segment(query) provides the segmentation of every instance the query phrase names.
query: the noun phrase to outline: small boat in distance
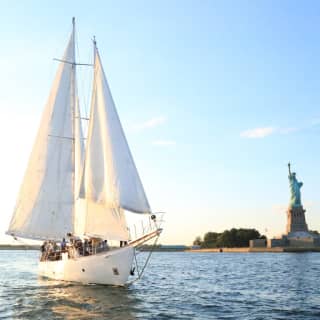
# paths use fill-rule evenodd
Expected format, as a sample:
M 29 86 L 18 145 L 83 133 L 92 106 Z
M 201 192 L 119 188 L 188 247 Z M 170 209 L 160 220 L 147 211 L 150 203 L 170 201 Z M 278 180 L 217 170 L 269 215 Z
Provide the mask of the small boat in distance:
M 75 61 L 75 20 L 73 17 L 73 26 L 71 35 L 63 56 L 59 61 L 59 67 L 41 121 L 40 125 L 7 234 L 17 237 L 45 241 L 41 248 L 42 253 L 39 264 L 39 275 L 54 279 L 85 283 L 123 285 L 127 282 L 130 275 L 134 272 L 133 263 L 136 247 L 149 240 L 158 238 L 162 230 L 152 212 L 122 128 L 101 62 L 95 39 L 94 42 L 94 74 L 88 132 L 86 144 L 83 137 L 77 87 L 76 69 L 78 65 L 84 65 Z M 131 240 L 124 212 L 125 210 L 133 213 L 148 215 L 150 228 L 140 237 Z

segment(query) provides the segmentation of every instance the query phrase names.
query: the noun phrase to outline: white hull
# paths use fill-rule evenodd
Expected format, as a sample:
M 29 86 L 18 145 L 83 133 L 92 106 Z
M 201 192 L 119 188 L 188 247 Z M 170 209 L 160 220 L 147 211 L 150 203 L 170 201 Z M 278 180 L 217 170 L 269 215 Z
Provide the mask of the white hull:
M 41 261 L 39 264 L 39 275 L 45 277 L 52 278 L 50 279 L 78 282 L 86 284 L 91 284 L 124 285 L 128 279 L 132 265 L 134 254 L 134 248 L 130 246 L 125 247 L 100 253 L 95 255 L 85 256 L 86 257 L 81 256 L 77 258 L 68 259 L 67 253 L 63 254 L 62 260 L 56 261 Z

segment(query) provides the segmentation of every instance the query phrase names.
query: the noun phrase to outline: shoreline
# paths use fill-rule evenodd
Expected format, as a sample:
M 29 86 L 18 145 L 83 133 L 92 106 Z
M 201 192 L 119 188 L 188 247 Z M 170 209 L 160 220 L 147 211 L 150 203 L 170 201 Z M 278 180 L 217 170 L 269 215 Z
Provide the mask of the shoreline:
M 189 248 L 179 250 L 177 249 L 174 250 L 157 248 L 152 251 L 156 252 L 176 252 L 199 253 L 279 253 L 302 252 L 320 252 L 320 247 L 285 247 L 263 248 L 257 248 L 244 247 L 240 248 L 216 248 L 194 249 L 187 249 Z M 36 251 L 40 250 L 40 245 L 20 245 L 0 244 L 0 250 L 32 250 Z M 148 252 L 151 251 L 145 248 L 142 251 Z
M 193 249 L 187 250 L 184 252 L 201 253 L 280 253 L 301 252 L 320 252 L 320 247 L 285 247 L 263 248 L 255 248 L 246 247 L 242 248 L 219 248 L 197 249 Z

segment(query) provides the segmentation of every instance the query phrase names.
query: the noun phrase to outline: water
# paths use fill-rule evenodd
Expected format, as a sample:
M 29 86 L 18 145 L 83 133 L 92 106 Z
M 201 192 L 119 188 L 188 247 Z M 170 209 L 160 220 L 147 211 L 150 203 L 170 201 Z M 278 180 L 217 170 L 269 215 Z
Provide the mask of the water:
M 320 319 L 320 253 L 303 253 L 299 254 L 289 253 L 282 254 L 264 253 L 203 253 L 155 253 L 143 279 L 126 288 L 93 285 L 89 286 L 37 279 L 37 269 L 38 251 L 0 251 L 0 319 L 106 319 L 110 320 L 153 319 Z

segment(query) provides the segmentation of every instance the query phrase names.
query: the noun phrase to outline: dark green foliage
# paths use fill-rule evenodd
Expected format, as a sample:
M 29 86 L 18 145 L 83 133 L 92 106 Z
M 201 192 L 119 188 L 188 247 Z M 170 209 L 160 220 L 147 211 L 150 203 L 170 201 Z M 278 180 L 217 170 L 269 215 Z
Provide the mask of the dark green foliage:
M 201 246 L 203 242 L 202 241 L 200 236 L 196 237 L 197 238 L 193 241 L 193 245 L 200 245 Z
M 249 247 L 249 240 L 256 239 L 265 239 L 265 236 L 260 234 L 257 230 L 253 229 L 244 229 L 242 228 L 238 229 L 232 228 L 221 233 L 213 232 L 208 232 L 205 234 L 202 243 L 200 237 L 197 237 L 194 242 L 194 244 L 201 245 L 202 248 L 209 248 L 230 247 Z

